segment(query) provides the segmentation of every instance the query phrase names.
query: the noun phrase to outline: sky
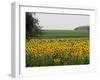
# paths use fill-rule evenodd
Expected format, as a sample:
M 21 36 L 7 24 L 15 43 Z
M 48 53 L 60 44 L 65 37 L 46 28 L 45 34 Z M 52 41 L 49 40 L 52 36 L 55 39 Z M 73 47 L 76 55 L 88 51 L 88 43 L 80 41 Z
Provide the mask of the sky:
M 48 29 L 53 30 L 51 29 L 56 30 L 72 30 L 79 26 L 88 26 L 89 24 L 89 16 L 87 15 L 79 15 L 65 14 L 67 15 L 61 14 L 52 14 L 48 13 L 50 14 L 46 13 L 36 13 L 36 16 L 39 20 L 39 25 L 42 26 L 42 29 Z

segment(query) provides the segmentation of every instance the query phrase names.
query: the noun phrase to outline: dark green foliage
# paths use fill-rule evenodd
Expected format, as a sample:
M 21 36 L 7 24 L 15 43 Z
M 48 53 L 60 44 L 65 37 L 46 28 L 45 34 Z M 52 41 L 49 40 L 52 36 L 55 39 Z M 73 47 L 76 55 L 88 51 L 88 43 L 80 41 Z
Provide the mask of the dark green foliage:
M 39 66 L 48 66 L 52 65 L 53 60 L 51 56 L 45 55 L 26 55 L 26 67 L 30 67 Z
M 80 26 L 74 29 L 75 30 L 85 30 L 89 31 L 90 26 Z
M 83 57 L 79 58 L 78 56 L 74 57 L 76 56 L 71 56 L 70 53 L 68 54 L 61 52 L 57 53 L 56 53 L 52 56 L 49 55 L 49 56 L 45 54 L 39 55 L 32 55 L 34 54 L 27 55 L 26 53 L 26 67 L 33 67 L 46 66 L 51 66 L 64 65 L 78 65 L 89 64 L 89 57 L 87 57 L 83 55 Z M 60 61 L 56 63 L 55 61 L 54 63 L 54 59 L 60 59 Z
M 35 37 L 39 37 L 41 34 L 41 27 L 39 25 L 39 20 L 37 18 L 33 17 L 31 12 L 26 12 L 26 39 L 34 38 Z M 35 12 L 34 15 L 36 15 Z

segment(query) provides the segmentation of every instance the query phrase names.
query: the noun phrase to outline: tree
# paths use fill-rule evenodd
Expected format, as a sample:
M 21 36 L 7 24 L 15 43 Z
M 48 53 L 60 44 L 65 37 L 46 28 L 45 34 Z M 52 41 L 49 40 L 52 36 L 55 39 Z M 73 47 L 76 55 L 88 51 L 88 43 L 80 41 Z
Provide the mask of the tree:
M 39 25 L 39 20 L 35 17 L 33 17 L 31 12 L 26 12 L 26 39 L 34 38 L 35 37 L 39 37 L 41 34 L 41 27 Z M 36 14 L 37 13 L 32 14 L 35 16 Z
M 89 31 L 90 26 L 80 26 L 78 27 L 77 27 L 73 30 L 85 30 Z

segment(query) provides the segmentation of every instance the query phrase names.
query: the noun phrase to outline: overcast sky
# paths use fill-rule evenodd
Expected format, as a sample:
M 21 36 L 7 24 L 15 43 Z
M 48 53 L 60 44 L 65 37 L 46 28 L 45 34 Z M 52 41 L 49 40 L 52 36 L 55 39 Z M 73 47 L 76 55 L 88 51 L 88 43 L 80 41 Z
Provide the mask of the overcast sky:
M 58 14 L 54 14 L 40 13 L 36 13 L 36 17 L 38 18 L 40 22 L 39 23 L 40 26 L 42 26 L 42 29 L 58 29 L 67 30 L 71 30 L 79 26 L 85 26 L 89 25 L 89 16 L 87 15 L 71 15 L 65 14 L 67 15 Z

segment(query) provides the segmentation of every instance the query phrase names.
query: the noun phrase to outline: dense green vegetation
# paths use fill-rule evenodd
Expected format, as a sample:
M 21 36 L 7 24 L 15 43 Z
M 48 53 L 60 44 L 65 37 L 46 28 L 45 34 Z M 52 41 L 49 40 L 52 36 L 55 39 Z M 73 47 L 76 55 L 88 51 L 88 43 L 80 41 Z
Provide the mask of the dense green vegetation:
M 84 57 L 81 57 L 81 58 L 77 56 L 78 57 L 72 56 L 71 55 L 66 53 L 67 54 L 63 53 L 55 53 L 55 55 L 51 56 L 49 54 L 49 56 L 45 54 L 40 55 L 36 56 L 31 54 L 29 55 L 26 54 L 26 64 L 27 62 L 26 67 L 33 67 L 46 66 L 55 66 L 68 65 L 76 65 L 85 64 L 83 65 L 89 64 L 89 56 L 85 57 L 84 58 L 85 55 L 82 56 Z M 61 60 L 60 62 L 59 59 L 57 63 L 57 61 L 55 62 L 54 60 L 58 58 L 58 60 L 60 56 Z
M 32 39 L 30 38 L 39 37 L 41 34 L 41 27 L 39 25 L 39 20 L 35 17 L 34 17 L 33 17 L 31 12 L 26 12 L 26 39 L 28 40 Z M 34 16 L 37 14 L 35 13 L 34 13 Z
M 85 30 L 89 31 L 89 26 L 80 26 L 74 29 L 75 30 Z

